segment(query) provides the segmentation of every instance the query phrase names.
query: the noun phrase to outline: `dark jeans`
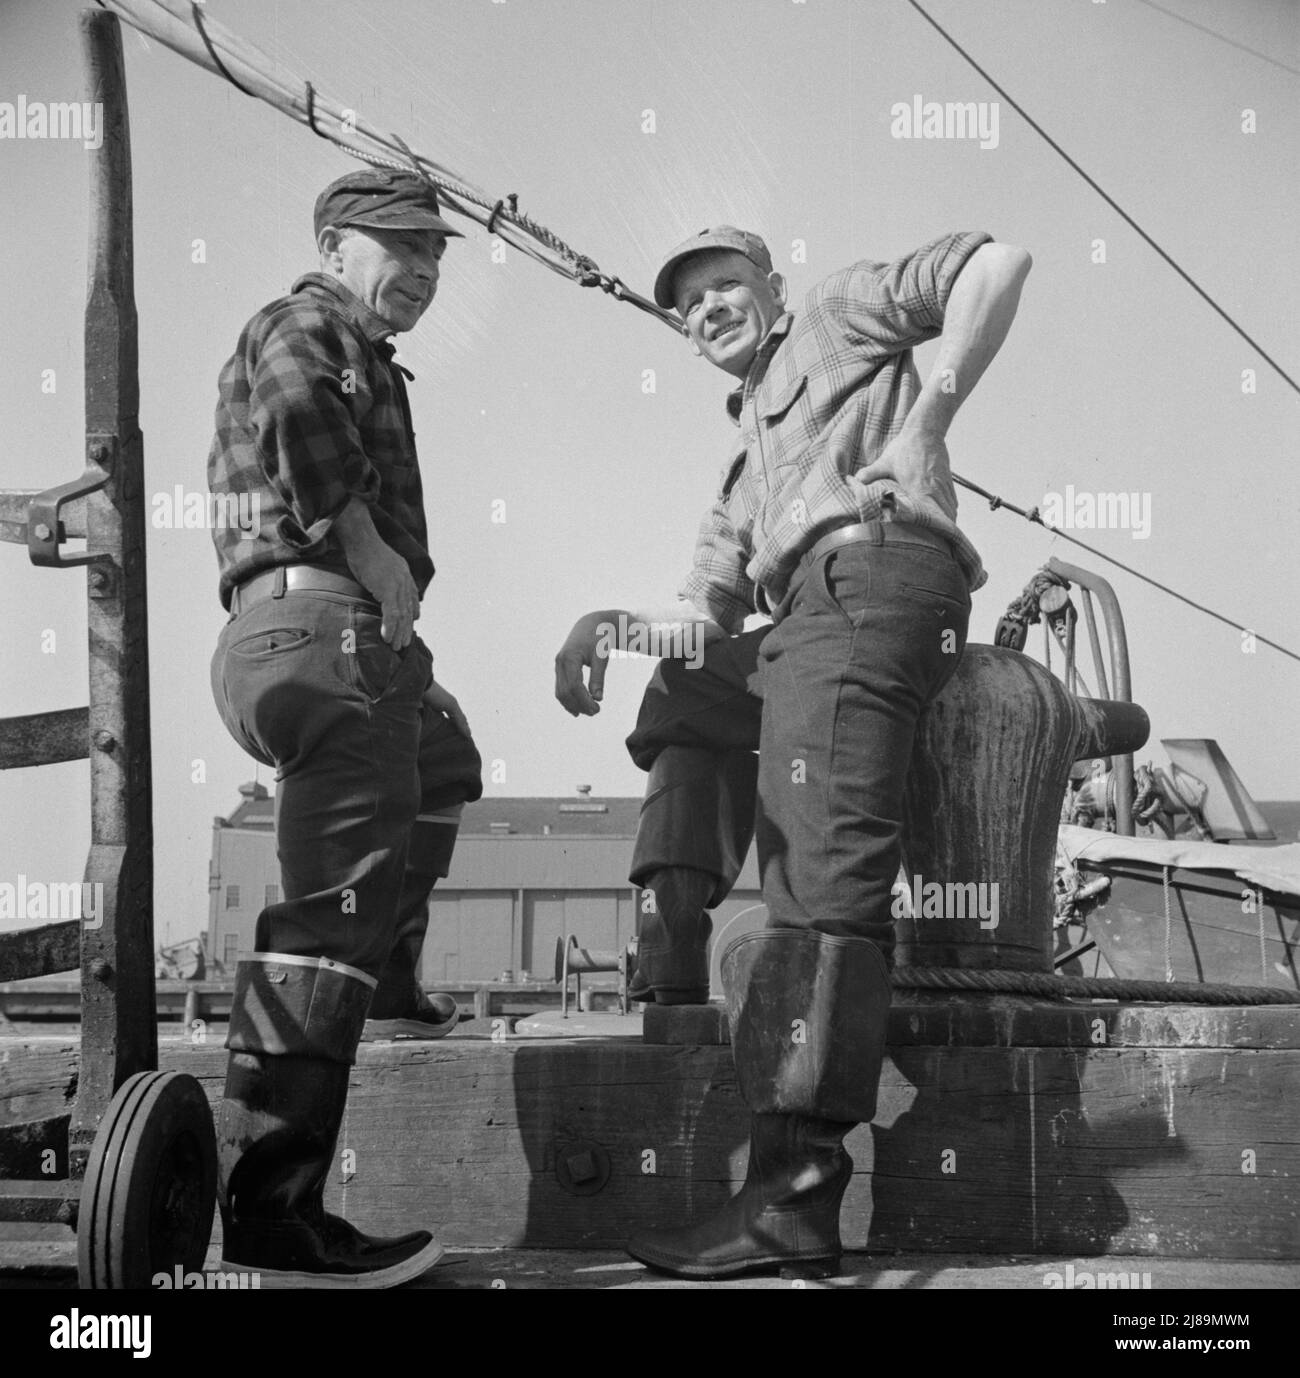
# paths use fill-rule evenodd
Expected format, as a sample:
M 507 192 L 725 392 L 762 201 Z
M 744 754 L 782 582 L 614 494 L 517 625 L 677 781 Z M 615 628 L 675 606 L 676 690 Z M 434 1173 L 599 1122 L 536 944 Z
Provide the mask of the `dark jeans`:
M 253 757 L 276 770 L 275 824 L 284 898 L 262 910 L 257 922 L 255 950 L 334 959 L 380 978 L 397 942 L 412 976 L 427 921 L 427 895 L 437 877 L 447 874 L 458 806 L 481 796 L 480 759 L 474 745 L 422 699 L 432 674 L 431 655 L 418 637 L 399 654 L 381 640 L 378 606 L 337 593 L 293 591 L 255 604 L 226 623 L 212 662 L 212 685 L 219 712 L 232 735 Z
M 894 945 L 891 890 L 899 868 L 903 793 L 918 717 L 953 674 L 965 645 L 971 603 L 966 581 L 954 558 L 922 543 L 861 544 L 842 546 L 812 563 L 778 624 L 711 644 L 697 669 L 680 660 L 663 660 L 648 686 L 636 729 L 627 741 L 633 760 L 647 770 L 665 745 L 760 749 L 757 840 L 762 890 L 772 926 L 873 939 L 888 956 Z

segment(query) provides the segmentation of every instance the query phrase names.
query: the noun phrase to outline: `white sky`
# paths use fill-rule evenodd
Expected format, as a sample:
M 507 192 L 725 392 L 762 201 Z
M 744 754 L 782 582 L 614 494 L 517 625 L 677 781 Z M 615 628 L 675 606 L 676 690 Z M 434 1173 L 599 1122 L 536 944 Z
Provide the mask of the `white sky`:
M 1010 340 L 953 427 L 954 468 L 1024 507 L 1065 488 L 1150 494 L 1152 534 L 1078 533 L 1108 552 L 1295 649 L 1300 643 L 1293 565 L 1300 487 L 1294 464 L 1300 399 L 1003 103 L 998 146 L 891 138 L 893 103 L 998 98 L 903 0 L 507 0 L 209 3 L 209 12 L 335 97 L 497 194 L 518 192 L 521 207 L 643 292 L 664 250 L 706 223 L 735 222 L 764 233 L 797 298 L 825 274 L 859 257 L 889 258 L 952 228 L 981 228 L 1032 251 L 1035 263 Z M 481 230 L 449 253 L 437 303 L 400 351 L 418 378 L 411 391 L 438 574 L 419 623 L 443 681 L 462 699 L 487 764 L 504 763 L 493 794 L 640 793 L 643 779 L 623 752 L 650 662 L 614 662 L 599 719 L 572 721 L 553 700 L 553 654 L 579 613 L 677 589 L 729 440 L 724 378 L 648 317 L 557 278 L 516 254 L 495 265 Z M 1292 375 L 1298 374 L 1296 237 L 1300 12 L 1285 0 L 1167 0 L 1186 24 L 1135 0 L 930 0 L 931 12 Z M 310 211 L 318 188 L 353 164 L 343 153 L 127 29 L 147 492 L 204 491 L 217 374 L 247 317 L 314 264 Z M 83 424 L 80 375 L 89 153 L 73 142 L 0 140 L 0 281 L 7 321 L 0 339 L 0 485 L 37 488 L 79 473 Z M 192 935 L 206 923 L 211 818 L 229 812 L 254 766 L 227 737 L 209 697 L 208 662 L 223 619 L 207 531 L 151 530 L 148 544 L 159 942 Z M 1133 659 L 1134 696 L 1152 715 L 1155 760 L 1160 736 L 1216 736 L 1256 798 L 1300 798 L 1300 740 L 1293 725 L 1300 667 L 1116 572 Z M 85 702 L 84 575 L 32 569 L 21 546 L 5 546 L 0 714 L 26 713 Z M 86 764 L 81 763 L 0 775 L 0 879 L 79 880 L 90 835 Z M 76 2 L 0 3 L 0 101 L 82 99 Z M 961 517 L 992 575 L 976 599 L 972 639 L 989 641 L 1004 607 L 1048 556 L 1107 567 L 968 496 Z M 1242 395 L 1245 368 L 1258 369 L 1258 393 Z M 1258 133 L 1242 133 L 1243 109 L 1256 110 Z M 807 241 L 807 263 L 790 263 L 794 240 Z M 1092 263 L 1093 240 L 1106 240 L 1106 264 Z

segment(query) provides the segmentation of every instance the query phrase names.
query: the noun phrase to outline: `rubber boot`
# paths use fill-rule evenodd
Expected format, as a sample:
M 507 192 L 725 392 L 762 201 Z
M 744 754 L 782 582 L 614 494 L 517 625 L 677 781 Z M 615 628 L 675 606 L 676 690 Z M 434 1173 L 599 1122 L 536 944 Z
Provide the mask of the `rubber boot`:
M 350 1069 L 375 980 L 361 971 L 327 960 L 280 954 L 255 954 L 239 964 L 227 1045 L 231 1052 L 225 1096 L 217 1117 L 219 1200 L 223 1222 L 223 1262 L 232 1271 L 258 1273 L 261 1287 L 393 1287 L 422 1274 L 441 1257 L 442 1249 L 425 1230 L 390 1239 L 371 1238 L 323 1209 L 323 1194 L 345 1108 Z
M 627 990 L 631 999 L 662 1004 L 707 1004 L 709 997 L 709 941 L 713 921 L 704 907 L 714 889 L 716 878 L 704 872 L 687 868 L 665 868 L 651 873 L 646 879 L 638 917 L 637 968 Z
M 886 964 L 878 946 L 865 939 L 826 936 L 809 930 L 770 929 L 742 936 L 730 945 L 723 957 L 723 977 L 739 1091 L 751 1111 L 750 1160 L 742 1190 L 720 1212 L 697 1226 L 643 1231 L 629 1241 L 628 1252 L 636 1259 L 674 1275 L 691 1278 L 722 1277 L 773 1267 L 797 1276 L 824 1276 L 837 1270 L 842 1250 L 839 1228 L 840 1204 L 853 1170 L 842 1140 L 854 1125 L 874 1118 L 891 991 Z
M 375 991 L 362 1036 L 364 1042 L 402 1038 L 427 1040 L 443 1038 L 457 1026 L 460 1010 L 454 997 L 442 991 L 427 997 L 420 983 L 421 956 L 428 923 L 429 897 L 438 880 L 447 876 L 458 833 L 462 805 L 454 805 L 435 813 L 418 817 L 413 827 L 407 865 L 399 897 L 392 949 Z
M 787 1114 L 756 1114 L 751 1117 L 749 1163 L 743 1188 L 715 1216 L 693 1227 L 644 1231 L 627 1244 L 631 1256 L 664 1272 L 687 1278 L 725 1277 L 760 1269 L 778 1268 L 782 1277 L 825 1277 L 838 1271 L 841 1250 L 839 1216 L 841 1200 L 852 1175 L 852 1161 L 842 1144 L 853 1124 Z
M 758 757 L 751 751 L 732 750 L 717 752 L 695 747 L 669 746 L 661 750 L 650 766 L 645 799 L 639 817 L 630 878 L 643 891 L 638 923 L 638 967 L 628 988 L 631 998 L 668 1004 L 706 1004 L 709 997 L 709 938 L 713 928 L 709 911 L 726 899 L 743 865 L 753 835 Z
M 389 1287 L 418 1276 L 442 1256 L 430 1233 L 420 1231 L 393 1238 L 371 1238 L 323 1209 L 323 1191 L 333 1158 L 348 1088 L 349 1067 L 320 1059 L 237 1052 L 230 1055 L 225 1097 L 216 1120 L 224 1265 L 228 1270 L 260 1273 L 262 1287 Z

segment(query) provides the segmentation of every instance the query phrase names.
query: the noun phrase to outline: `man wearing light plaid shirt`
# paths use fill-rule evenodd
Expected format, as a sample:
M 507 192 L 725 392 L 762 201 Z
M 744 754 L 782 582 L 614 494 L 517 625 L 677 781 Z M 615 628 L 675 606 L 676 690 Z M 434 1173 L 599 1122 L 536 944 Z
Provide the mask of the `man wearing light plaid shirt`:
M 873 1118 L 885 1036 L 903 789 L 918 718 L 953 673 L 965 646 L 971 592 L 986 580 L 978 555 L 960 530 L 945 438 L 952 418 L 1002 344 L 1017 309 L 1030 255 L 976 232 L 947 235 L 891 263 L 861 261 L 818 284 L 797 314 L 785 310 L 786 286 L 759 236 L 725 225 L 701 232 L 669 253 L 654 285 L 657 303 L 678 310 L 692 351 L 740 381 L 726 403 L 739 432 L 699 535 L 693 567 L 673 605 L 639 611 L 604 609 L 580 618 L 557 657 L 557 697 L 571 714 L 598 713 L 609 648 L 704 637 L 704 657 L 664 658 L 649 684 L 628 750 L 649 776 L 631 876 L 645 891 L 633 993 L 666 1004 L 707 1000 L 709 915 L 739 874 L 755 822 L 768 929 L 737 939 L 722 960 L 738 1085 L 752 1115 L 748 1176 L 741 1192 L 715 1217 L 691 1228 L 642 1232 L 628 1247 L 635 1257 L 678 1276 L 712 1278 L 770 1266 L 814 1276 L 835 1269 L 840 1254 L 839 1205 L 853 1168 L 842 1142 L 849 1128 Z M 913 362 L 913 347 L 941 336 L 939 359 L 924 387 Z M 767 613 L 773 622 L 745 633 L 746 616 Z

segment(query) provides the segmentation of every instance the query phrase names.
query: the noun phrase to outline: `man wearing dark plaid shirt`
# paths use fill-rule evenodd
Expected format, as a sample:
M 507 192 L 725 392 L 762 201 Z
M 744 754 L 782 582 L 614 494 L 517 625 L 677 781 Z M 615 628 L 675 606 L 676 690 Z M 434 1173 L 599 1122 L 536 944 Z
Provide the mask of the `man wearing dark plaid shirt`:
M 918 717 L 951 676 L 964 649 L 972 591 L 986 579 L 977 553 L 960 530 L 945 438 L 953 416 L 1001 345 L 1015 315 L 1030 256 L 979 233 L 949 234 L 889 264 L 864 260 L 825 279 L 796 314 L 785 310 L 785 285 L 759 236 L 725 225 L 697 234 L 667 256 L 655 285 L 657 303 L 677 309 L 692 350 L 739 381 L 727 409 L 738 430 L 677 603 L 638 611 L 603 609 L 579 620 L 557 657 L 557 697 L 572 714 L 598 713 L 609 648 L 677 642 L 650 681 L 628 749 L 650 776 L 633 858 L 632 880 L 645 888 L 633 993 L 666 1004 L 708 999 L 708 912 L 727 894 L 744 860 L 755 819 L 767 928 L 730 944 L 722 963 L 738 1086 L 752 1113 L 746 1185 L 718 1215 L 692 1228 L 643 1232 L 628 1245 L 635 1258 L 684 1277 L 722 1276 L 773 1266 L 815 1275 L 835 1268 L 840 1254 L 839 1204 L 853 1168 L 842 1141 L 850 1128 L 873 1117 L 884 1046 L 903 789 Z M 923 387 L 911 351 L 941 336 L 937 366 Z M 773 622 L 745 633 L 743 620 L 759 611 Z
M 434 189 L 415 173 L 362 171 L 336 180 L 316 200 L 315 229 L 322 267 L 251 318 L 222 374 L 208 480 L 214 493 L 258 517 L 255 529 L 216 529 L 221 601 L 231 612 L 212 664 L 212 684 L 219 712 L 237 742 L 276 772 L 276 837 L 284 897 L 258 915 L 254 951 L 239 963 L 230 1024 L 228 1077 L 217 1127 L 225 1267 L 260 1273 L 263 1286 L 394 1286 L 428 1269 L 442 1252 L 426 1231 L 373 1240 L 323 1210 L 322 1195 L 345 1105 L 349 1073 L 369 1010 L 384 1031 L 437 1037 L 455 1024 L 455 1002 L 426 999 L 416 982 L 430 889 L 448 870 L 462 805 L 481 796 L 480 760 L 459 705 L 432 677 L 432 656 L 412 628 L 433 572 L 405 377 L 388 336 L 413 328 L 433 300 L 451 227 L 441 216 Z

